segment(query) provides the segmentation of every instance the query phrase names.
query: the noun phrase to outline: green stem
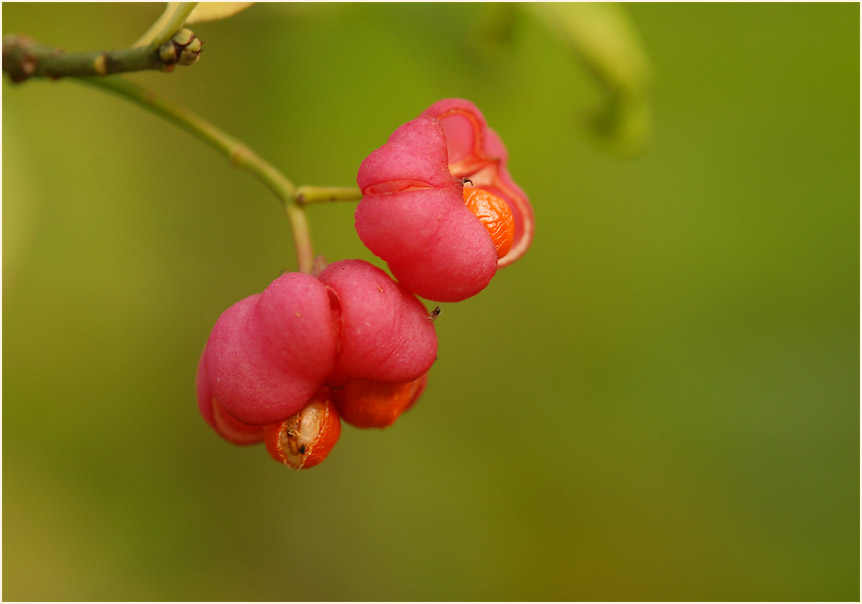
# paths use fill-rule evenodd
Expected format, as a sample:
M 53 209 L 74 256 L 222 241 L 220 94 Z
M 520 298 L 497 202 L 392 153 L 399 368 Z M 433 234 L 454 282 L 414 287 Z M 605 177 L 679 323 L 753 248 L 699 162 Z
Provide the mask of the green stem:
M 31 77 L 48 77 L 54 79 L 70 75 L 103 75 L 120 72 L 163 69 L 164 65 L 158 53 L 148 48 L 132 48 L 106 52 L 64 53 L 58 49 L 36 43 L 26 36 L 12 35 L 3 38 L 3 70 L 9 74 L 13 82 L 21 82 Z
M 346 202 L 360 201 L 363 198 L 362 193 L 357 187 L 329 187 L 301 186 L 296 191 L 296 200 L 299 205 L 308 205 L 318 203 L 347 201 Z
M 285 213 L 291 225 L 297 254 L 297 263 L 301 272 L 311 273 L 314 259 L 309 226 L 304 208 L 296 202 L 297 189 L 283 174 L 244 144 L 192 112 L 133 83 L 118 77 L 80 77 L 79 81 L 110 91 L 135 103 L 180 127 L 205 142 L 230 159 L 233 164 L 250 172 L 263 182 L 276 196 L 285 207 Z
M 189 16 L 197 5 L 197 2 L 185 2 L 178 5 L 176 9 L 172 12 L 167 8 L 161 16 L 137 42 L 132 47 L 141 47 L 148 46 L 154 50 L 172 38 L 174 34 L 182 28 Z

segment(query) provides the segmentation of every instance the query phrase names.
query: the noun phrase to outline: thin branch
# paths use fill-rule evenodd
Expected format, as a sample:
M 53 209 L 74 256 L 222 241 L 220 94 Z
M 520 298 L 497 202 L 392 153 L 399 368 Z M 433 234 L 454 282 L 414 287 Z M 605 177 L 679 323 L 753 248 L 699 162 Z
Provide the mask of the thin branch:
M 183 107 L 120 77 L 80 77 L 79 81 L 107 90 L 131 101 L 180 127 L 211 146 L 224 155 L 236 166 L 250 172 L 265 184 L 282 203 L 291 226 L 296 249 L 299 271 L 311 274 L 314 260 L 310 231 L 304 208 L 296 203 L 296 188 L 287 177 L 243 143 L 227 134 L 211 123 Z
M 46 77 L 54 79 L 70 76 L 101 76 L 125 72 L 149 70 L 171 71 L 176 64 L 189 65 L 197 61 L 203 44 L 190 30 L 182 29 L 163 45 L 154 48 L 149 46 L 108 51 L 66 53 L 61 49 L 40 44 L 27 36 L 14 34 L 3 37 L 2 52 L 3 71 L 8 73 L 13 82 L 22 82 L 32 77 Z
M 360 201 L 362 198 L 362 193 L 357 187 L 329 187 L 301 186 L 296 191 L 296 200 L 299 205 L 309 205 L 317 203 L 335 202 L 339 202 L 343 201 L 347 202 Z
M 178 5 L 175 10 L 171 11 L 171 3 L 169 3 L 162 15 L 153 24 L 148 30 L 132 47 L 144 47 L 157 48 L 169 40 L 175 33 L 181 29 L 197 5 L 197 2 L 185 2 Z

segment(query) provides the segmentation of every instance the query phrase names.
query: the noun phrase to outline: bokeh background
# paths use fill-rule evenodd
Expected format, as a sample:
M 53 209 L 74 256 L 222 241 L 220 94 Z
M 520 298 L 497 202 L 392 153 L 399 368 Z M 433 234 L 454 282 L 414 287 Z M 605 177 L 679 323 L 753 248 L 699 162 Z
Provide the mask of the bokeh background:
M 261 184 L 196 139 L 126 101 L 71 81 L 3 84 L 3 599 L 28 600 L 859 600 L 859 8 L 858 4 L 627 5 L 609 17 L 575 10 L 568 28 L 535 7 L 455 4 L 263 5 L 194 29 L 206 43 L 200 63 L 173 73 L 136 73 L 131 79 L 183 104 L 252 146 L 298 184 L 353 185 L 358 163 L 396 128 L 439 98 L 458 95 L 475 101 L 509 147 L 511 172 L 535 204 L 537 237 L 530 252 L 470 301 L 442 305 L 439 357 L 423 400 L 389 430 L 368 432 L 346 427 L 329 460 L 311 471 L 295 473 L 271 461 L 262 447 L 240 448 L 221 441 L 198 416 L 192 382 L 199 353 L 219 312 L 295 265 L 289 229 L 276 200 Z M 3 4 L 3 33 L 24 33 L 71 51 L 129 46 L 161 12 L 161 4 Z M 600 138 L 589 123 L 609 97 L 601 60 L 625 70 L 636 63 L 639 48 L 646 60 L 629 73 L 635 86 L 648 85 L 621 137 Z M 352 231 L 352 203 L 309 209 L 316 250 L 331 259 L 372 258 Z M 628 52 L 599 35 L 592 51 L 571 36 L 629 23 Z

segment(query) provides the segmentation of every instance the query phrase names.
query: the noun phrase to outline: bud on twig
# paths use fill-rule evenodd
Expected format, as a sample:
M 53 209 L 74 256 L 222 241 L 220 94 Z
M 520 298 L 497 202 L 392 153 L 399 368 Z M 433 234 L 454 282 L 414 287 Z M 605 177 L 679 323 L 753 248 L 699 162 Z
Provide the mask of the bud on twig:
M 158 47 L 137 47 L 115 50 L 78 53 L 67 53 L 59 48 L 43 45 L 24 35 L 13 34 L 3 37 L 3 69 L 14 83 L 22 82 L 32 77 L 45 77 L 56 79 L 64 77 L 101 76 L 133 71 L 152 70 L 172 71 L 177 64 L 190 65 L 198 61 L 203 42 L 189 29 L 181 29 L 168 42 Z
M 172 39 L 161 46 L 158 51 L 159 58 L 164 64 L 166 70 L 171 71 L 174 65 L 178 63 L 182 65 L 190 65 L 196 62 L 199 58 L 202 47 L 202 41 L 190 30 L 184 28 L 175 34 Z

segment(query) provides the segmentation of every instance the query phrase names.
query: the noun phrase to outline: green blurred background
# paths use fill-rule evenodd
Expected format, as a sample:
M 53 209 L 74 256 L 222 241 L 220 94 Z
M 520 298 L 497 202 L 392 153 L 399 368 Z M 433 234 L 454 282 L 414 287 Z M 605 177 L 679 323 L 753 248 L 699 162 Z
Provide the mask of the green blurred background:
M 316 469 L 297 474 L 271 461 L 262 447 L 240 448 L 221 441 L 198 416 L 192 382 L 198 355 L 219 312 L 295 265 L 289 228 L 274 197 L 258 182 L 188 134 L 123 100 L 71 81 L 3 84 L 3 599 L 20 600 L 859 600 L 859 8 L 858 4 L 630 5 L 623 8 L 651 65 L 652 136 L 645 154 L 627 158 L 594 138 L 586 124 L 603 100 L 602 88 L 565 40 L 531 8 L 452 4 L 264 5 L 194 29 L 206 44 L 199 64 L 170 73 L 136 73 L 132 79 L 192 109 L 252 146 L 298 184 L 351 185 L 361 159 L 436 99 L 455 95 L 474 100 L 509 148 L 511 172 L 535 205 L 536 237 L 530 252 L 472 300 L 442 306 L 439 358 L 422 402 L 386 432 L 345 428 L 330 458 Z M 24 33 L 71 51 L 121 47 L 132 43 L 161 12 L 161 4 L 3 4 L 3 33 Z M 352 230 L 352 203 L 309 209 L 316 249 L 330 260 L 369 256 Z

